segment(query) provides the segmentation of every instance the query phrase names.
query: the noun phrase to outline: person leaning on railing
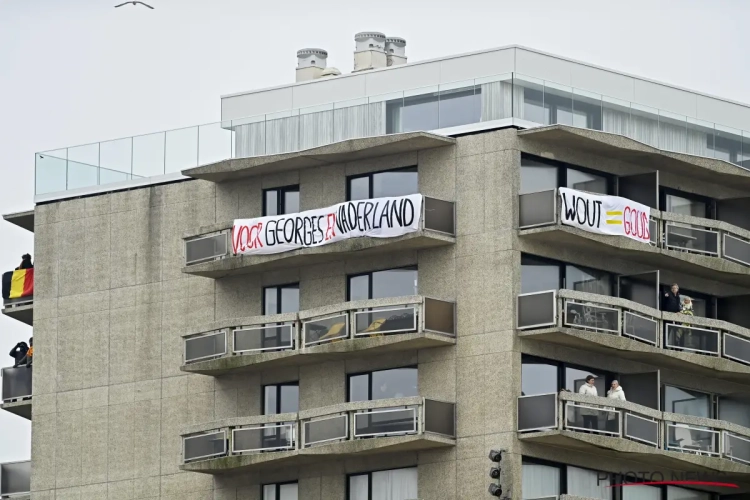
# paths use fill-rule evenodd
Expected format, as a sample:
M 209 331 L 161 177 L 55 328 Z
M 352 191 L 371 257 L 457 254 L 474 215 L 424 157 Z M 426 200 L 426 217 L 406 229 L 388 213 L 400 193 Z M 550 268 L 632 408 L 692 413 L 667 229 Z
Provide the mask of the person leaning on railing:
M 22 254 L 22 259 L 21 264 L 15 270 L 29 269 L 33 268 L 32 258 L 30 254 L 24 254 L 23 256 Z

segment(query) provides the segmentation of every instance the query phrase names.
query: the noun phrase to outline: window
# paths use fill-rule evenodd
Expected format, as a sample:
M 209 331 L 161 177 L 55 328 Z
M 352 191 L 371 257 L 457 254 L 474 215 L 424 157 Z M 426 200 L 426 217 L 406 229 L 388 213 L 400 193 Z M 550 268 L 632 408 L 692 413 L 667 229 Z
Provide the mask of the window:
M 418 396 L 418 372 L 417 367 L 406 367 L 358 374 L 349 376 L 349 391 L 348 398 L 349 402 L 374 400 Z
M 558 187 L 563 187 L 600 194 L 614 194 L 614 176 L 602 172 L 594 171 L 560 162 L 523 154 L 521 161 L 521 179 L 520 194 L 525 194 L 554 189 Z
M 543 464 L 531 462 L 524 459 L 522 466 L 522 493 L 524 499 L 533 499 L 549 497 L 553 497 L 561 494 L 562 490 L 561 478 L 561 469 L 565 466 Z
M 522 355 L 522 391 L 525 396 L 558 392 L 561 388 L 576 393 L 585 382 L 586 376 L 591 375 L 596 377 L 594 384 L 599 396 L 604 397 L 611 381 L 618 378 L 615 373 L 593 368 L 575 365 L 528 355 Z
M 667 486 L 667 500 L 712 500 L 712 495 L 711 493 L 672 486 Z
M 473 85 L 461 87 L 450 85 L 441 85 L 439 100 L 439 128 L 444 128 L 481 122 L 481 86 L 474 87 Z M 457 87 L 455 88 L 443 88 L 445 87 Z
M 607 500 L 612 500 L 612 493 L 611 482 L 607 480 L 600 481 L 598 472 L 571 466 L 566 466 L 567 484 L 567 493 L 570 495 Z
M 578 266 L 570 265 L 565 265 L 565 288 L 572 290 L 603 295 L 611 296 L 613 289 L 613 280 L 611 275 L 606 272 Z
M 284 413 L 295 413 L 299 411 L 299 389 L 298 382 L 284 384 L 266 385 L 264 388 L 264 415 Z
M 348 300 L 351 301 L 416 295 L 418 290 L 417 283 L 418 279 L 417 266 L 411 266 L 409 267 L 378 271 L 357 275 L 349 276 L 348 281 Z
M 622 488 L 622 500 L 661 500 L 662 494 L 662 489 L 658 487 L 643 485 L 645 486 L 628 486 Z
M 559 290 L 562 286 L 561 269 L 558 263 L 526 255 L 522 255 L 521 284 L 521 293 L 531 293 L 552 290 Z
M 577 190 L 603 194 L 608 194 L 608 179 L 604 176 L 586 172 L 570 168 L 568 168 L 567 171 L 566 187 Z
M 731 397 L 722 397 L 719 398 L 719 419 L 730 422 L 750 428 L 750 400 L 745 398 Z
M 410 468 L 396 469 L 359 474 L 349 476 L 348 489 L 348 500 L 409 500 L 418 498 L 417 488 L 418 482 L 417 467 Z
M 263 303 L 264 315 L 270 315 L 299 311 L 299 284 L 289 284 L 287 285 L 273 286 L 264 288 Z
M 263 216 L 282 215 L 296 213 L 300 212 L 299 186 L 288 186 L 284 187 L 264 190 L 263 195 Z
M 531 293 L 558 289 L 563 288 L 609 296 L 613 295 L 615 281 L 613 275 L 606 272 L 585 267 L 562 263 L 552 260 L 522 254 L 521 285 L 521 293 Z
M 522 364 L 522 395 L 529 396 L 543 394 L 556 393 L 560 388 L 558 382 L 558 367 L 556 363 L 529 357 L 524 357 Z
M 712 398 L 710 394 L 691 390 L 673 386 L 664 385 L 664 411 L 668 412 L 705 418 L 713 418 L 712 403 Z
M 689 193 L 668 188 L 661 188 L 660 205 L 665 211 L 685 215 L 704 218 L 712 218 L 712 211 L 713 201 L 709 198 Z
M 298 482 L 292 482 L 290 483 L 280 483 L 263 485 L 263 500 L 298 500 Z
M 418 175 L 417 166 L 400 169 L 373 173 L 348 178 L 348 190 L 347 199 L 348 201 L 388 197 L 404 196 L 418 193 Z

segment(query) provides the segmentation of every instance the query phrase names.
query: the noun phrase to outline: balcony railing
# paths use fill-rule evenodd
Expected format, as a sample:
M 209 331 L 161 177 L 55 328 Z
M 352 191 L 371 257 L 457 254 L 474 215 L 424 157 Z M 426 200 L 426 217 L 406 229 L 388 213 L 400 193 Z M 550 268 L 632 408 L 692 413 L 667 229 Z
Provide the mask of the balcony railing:
M 23 462 L 3 463 L 0 464 L 0 498 L 12 498 L 30 494 L 31 461 L 21 461 Z
M 348 403 L 339 407 L 317 409 L 295 414 L 282 414 L 248 418 L 246 423 L 222 427 L 194 433 L 183 434 L 183 462 L 188 463 L 224 456 L 261 454 L 279 452 L 294 452 L 326 444 L 383 437 L 424 435 L 429 434 L 455 439 L 455 404 L 417 397 L 388 400 Z
M 651 209 L 650 225 L 651 244 L 659 248 L 726 259 L 750 267 L 750 232 L 722 221 L 675 214 Z M 529 229 L 537 227 L 561 225 L 559 200 L 556 188 L 544 191 L 519 195 L 519 229 Z
M 432 333 L 455 338 L 455 303 L 421 296 L 412 296 L 352 302 L 302 312 L 256 317 L 254 322 L 215 331 L 210 331 L 184 337 L 184 364 L 225 357 L 262 354 L 269 352 L 308 352 L 309 348 L 346 340 L 424 332 Z
M 10 367 L 3 368 L 1 372 L 2 382 L 2 403 L 8 403 L 31 398 L 32 394 L 32 375 L 33 371 L 31 367 L 23 366 L 14 368 Z
M 750 430 L 725 421 L 709 420 L 710 425 L 701 425 L 697 422 L 707 420 L 691 416 L 662 412 L 633 403 L 599 397 L 580 395 L 567 392 L 522 396 L 518 398 L 518 431 L 522 433 L 552 431 L 568 431 L 631 440 L 658 449 L 714 457 L 719 457 L 742 463 L 750 464 Z
M 422 130 L 433 131 L 459 126 L 515 118 L 530 127 L 557 123 L 603 131 L 628 137 L 659 149 L 724 160 L 746 168 L 750 145 L 750 132 L 738 130 L 618 99 L 518 74 L 504 73 L 489 77 L 406 90 L 394 93 L 239 119 L 37 153 L 35 157 L 36 180 L 35 194 L 39 195 L 105 185 L 180 172 L 185 169 L 229 159 L 294 152 L 350 139 Z M 558 108 L 556 113 L 547 113 L 549 105 Z
M 517 326 L 521 331 L 555 327 L 567 328 L 629 338 L 662 349 L 689 352 L 732 360 L 750 366 L 750 330 L 724 321 L 664 312 L 624 299 L 563 289 L 533 293 L 519 294 L 517 302 Z
M 229 241 L 231 234 L 231 224 L 227 222 L 227 226 L 217 231 L 190 237 L 185 239 L 185 265 L 189 266 L 205 262 L 223 259 L 233 256 L 230 250 Z M 420 229 L 434 231 L 452 236 L 455 235 L 455 203 L 428 197 L 423 197 L 420 224 Z

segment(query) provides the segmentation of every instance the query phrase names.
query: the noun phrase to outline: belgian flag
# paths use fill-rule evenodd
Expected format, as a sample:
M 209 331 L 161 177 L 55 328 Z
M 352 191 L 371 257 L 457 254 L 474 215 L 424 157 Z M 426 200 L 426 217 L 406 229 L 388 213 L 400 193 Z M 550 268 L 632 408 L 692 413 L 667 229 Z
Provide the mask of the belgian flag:
M 24 269 L 7 272 L 2 275 L 2 297 L 6 300 L 33 296 L 34 268 Z

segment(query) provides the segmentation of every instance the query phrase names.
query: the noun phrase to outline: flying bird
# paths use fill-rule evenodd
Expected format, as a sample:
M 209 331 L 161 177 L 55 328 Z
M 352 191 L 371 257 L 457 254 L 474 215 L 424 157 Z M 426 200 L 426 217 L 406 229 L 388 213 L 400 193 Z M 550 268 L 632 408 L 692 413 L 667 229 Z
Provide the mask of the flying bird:
M 115 6 L 116 9 L 125 5 L 131 4 L 135 6 L 138 4 L 140 4 L 153 10 L 155 8 L 143 2 L 139 1 L 129 1 Z

